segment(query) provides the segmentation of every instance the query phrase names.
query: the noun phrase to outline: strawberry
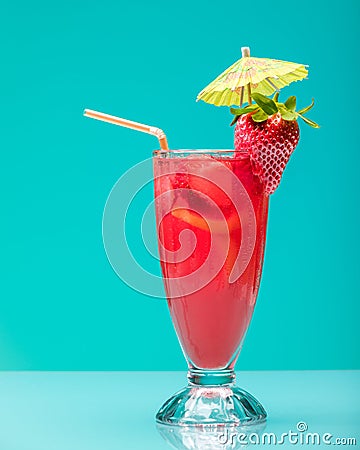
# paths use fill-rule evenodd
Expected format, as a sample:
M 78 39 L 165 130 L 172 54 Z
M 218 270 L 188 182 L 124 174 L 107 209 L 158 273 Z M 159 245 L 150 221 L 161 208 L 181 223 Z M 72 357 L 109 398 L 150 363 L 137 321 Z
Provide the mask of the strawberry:
M 279 112 L 273 115 L 263 122 L 255 122 L 252 118 L 252 113 L 241 116 L 238 121 L 235 130 L 235 147 L 236 151 L 247 151 L 250 157 L 254 174 L 258 175 L 265 186 L 265 192 L 270 195 L 274 192 L 280 183 L 281 177 L 287 163 L 299 140 L 299 127 L 296 120 L 290 121 L 283 120 Z
M 256 103 L 241 109 L 231 108 L 231 112 L 237 116 L 232 123 L 237 122 L 235 130 L 235 152 L 247 152 L 251 158 L 253 174 L 258 175 L 264 186 L 265 192 L 269 195 L 275 191 L 279 184 L 286 165 L 299 140 L 299 127 L 296 119 L 300 117 L 309 125 L 318 128 L 317 124 L 302 115 L 313 107 L 313 103 L 299 112 L 295 112 L 296 100 L 292 95 L 285 103 L 278 103 L 278 93 L 273 100 L 255 92 L 252 96 Z

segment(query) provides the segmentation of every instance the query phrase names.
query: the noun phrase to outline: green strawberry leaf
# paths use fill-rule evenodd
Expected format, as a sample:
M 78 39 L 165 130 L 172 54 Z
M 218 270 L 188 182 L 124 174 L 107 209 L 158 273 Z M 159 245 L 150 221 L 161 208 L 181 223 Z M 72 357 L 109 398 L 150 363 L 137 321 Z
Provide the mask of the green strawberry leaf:
M 257 105 L 247 105 L 246 107 L 242 108 L 230 108 L 230 110 L 231 114 L 238 115 L 246 114 L 255 110 L 259 108 L 259 106 Z
M 268 114 L 266 114 L 263 110 L 259 110 L 259 111 L 255 113 L 251 116 L 254 121 L 257 122 L 262 122 L 267 120 L 268 118 Z
M 241 116 L 239 115 L 236 116 L 235 115 L 231 123 L 230 122 L 230 126 L 232 126 L 238 121 Z
M 252 97 L 259 107 L 268 115 L 272 115 L 279 111 L 278 110 L 275 101 L 261 94 L 257 93 L 252 93 Z
M 279 95 L 279 91 L 276 91 L 273 97 L 273 101 L 276 102 L 278 101 Z
M 284 104 L 282 104 L 278 103 L 277 105 L 280 113 L 283 119 L 286 120 L 290 121 L 295 120 L 297 119 L 297 115 L 295 111 L 291 111 L 286 108 Z
M 302 114 L 304 114 L 310 110 L 311 110 L 314 105 L 314 99 L 312 99 L 312 103 L 308 106 L 304 108 L 297 112 L 301 115 Z
M 309 125 L 314 128 L 320 128 L 320 126 L 315 122 L 302 115 L 299 113 L 296 114 L 300 117 L 301 117 L 302 120 Z
M 286 109 L 288 109 L 290 111 L 295 111 L 296 107 L 296 98 L 295 96 L 291 96 L 284 102 Z

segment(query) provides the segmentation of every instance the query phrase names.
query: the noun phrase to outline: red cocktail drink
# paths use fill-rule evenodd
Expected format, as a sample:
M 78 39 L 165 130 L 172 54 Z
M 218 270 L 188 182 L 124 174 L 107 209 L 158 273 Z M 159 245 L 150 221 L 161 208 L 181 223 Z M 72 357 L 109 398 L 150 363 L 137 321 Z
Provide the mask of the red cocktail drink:
M 195 385 L 206 386 L 228 385 L 234 380 L 233 369 L 254 309 L 260 280 L 264 251 L 268 205 L 268 198 L 258 177 L 254 175 L 248 155 L 230 151 L 159 151 L 154 154 L 155 198 L 160 257 L 166 293 L 171 315 L 176 331 L 189 365 L 189 381 Z

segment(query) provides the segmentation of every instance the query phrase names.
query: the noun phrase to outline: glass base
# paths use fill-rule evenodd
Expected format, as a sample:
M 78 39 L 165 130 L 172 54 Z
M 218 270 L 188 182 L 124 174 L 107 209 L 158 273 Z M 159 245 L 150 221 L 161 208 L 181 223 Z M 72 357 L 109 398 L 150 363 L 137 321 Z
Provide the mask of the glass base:
M 260 438 L 266 427 L 265 421 L 250 426 L 239 426 L 235 427 L 230 425 L 228 426 L 187 426 L 166 425 L 158 423 L 156 426 L 159 433 L 164 440 L 174 448 L 180 450 L 234 450 L 243 449 L 251 435 L 253 440 L 255 434 Z
M 233 371 L 204 372 L 197 370 L 190 370 L 188 377 L 190 382 L 188 386 L 177 393 L 164 403 L 156 415 L 157 422 L 164 424 L 186 426 L 211 425 L 215 426 L 224 425 L 239 426 L 257 424 L 264 422 L 267 416 L 266 411 L 256 398 L 249 393 L 235 386 L 233 382 L 235 377 Z M 221 383 L 215 383 L 218 379 Z

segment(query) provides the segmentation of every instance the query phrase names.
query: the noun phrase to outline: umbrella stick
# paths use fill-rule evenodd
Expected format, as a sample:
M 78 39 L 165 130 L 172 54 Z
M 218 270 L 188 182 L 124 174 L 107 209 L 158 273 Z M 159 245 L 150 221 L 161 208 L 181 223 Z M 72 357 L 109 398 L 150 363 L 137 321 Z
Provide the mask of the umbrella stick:
M 248 47 L 243 47 L 241 48 L 242 56 L 243 58 L 248 57 L 250 57 L 250 48 Z M 251 95 L 251 84 L 249 83 L 248 82 L 247 87 L 248 101 L 249 105 L 252 104 Z
M 243 87 L 239 88 L 241 89 L 240 96 L 240 105 L 239 105 L 241 109 L 243 102 L 244 93 L 244 89 Z
M 248 102 L 250 106 L 252 104 L 251 95 L 251 86 L 249 82 L 247 86 L 248 96 Z
M 241 47 L 242 56 L 243 58 L 246 57 L 250 57 L 250 48 L 248 47 Z

